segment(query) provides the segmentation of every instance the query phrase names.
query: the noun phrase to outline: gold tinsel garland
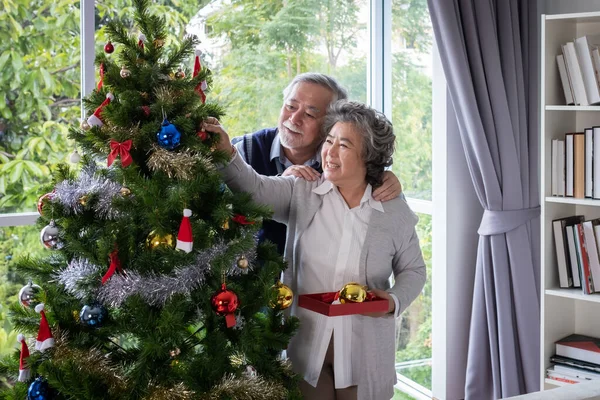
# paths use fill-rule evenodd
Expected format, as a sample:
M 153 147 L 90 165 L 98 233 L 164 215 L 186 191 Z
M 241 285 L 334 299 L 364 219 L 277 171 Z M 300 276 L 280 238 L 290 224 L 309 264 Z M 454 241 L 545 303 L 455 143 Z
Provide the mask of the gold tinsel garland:
M 84 375 L 92 374 L 98 376 L 102 381 L 108 385 L 108 391 L 111 398 L 118 398 L 121 393 L 123 394 L 127 393 L 127 382 L 123 377 L 119 375 L 119 371 L 101 351 L 95 348 L 90 349 L 85 351 L 71 348 L 66 338 L 66 334 L 60 332 L 56 329 L 53 334 L 56 337 L 52 355 L 52 360 L 57 366 L 64 365 L 75 365 L 80 372 Z
M 151 171 L 155 172 L 160 171 L 164 173 L 170 178 L 176 178 L 182 180 L 192 180 L 196 175 L 194 167 L 199 164 L 205 170 L 213 170 L 214 167 L 210 160 L 194 151 L 186 150 L 179 152 L 172 152 L 153 144 L 151 152 L 153 152 L 148 159 L 147 165 Z
M 144 400 L 190 400 L 194 398 L 194 392 L 187 389 L 183 383 L 179 383 L 173 387 L 167 388 L 151 384 L 150 394 L 142 399 Z
M 232 374 L 224 377 L 219 384 L 213 387 L 210 392 L 200 397 L 203 400 L 219 400 L 225 398 L 230 398 L 238 400 L 283 400 L 287 398 L 288 393 L 286 389 L 282 384 L 273 382 L 267 381 L 260 377 L 246 378 L 248 377 L 237 377 Z

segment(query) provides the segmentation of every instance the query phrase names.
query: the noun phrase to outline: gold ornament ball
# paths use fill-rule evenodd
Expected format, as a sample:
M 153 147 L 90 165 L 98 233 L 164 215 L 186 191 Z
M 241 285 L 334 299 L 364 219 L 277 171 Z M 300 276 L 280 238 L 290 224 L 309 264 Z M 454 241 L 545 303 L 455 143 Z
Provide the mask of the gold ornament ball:
M 156 48 L 160 48 L 164 46 L 164 40 L 162 39 L 155 39 L 153 42 L 154 47 Z
M 125 66 L 123 66 L 120 71 L 120 76 L 125 79 L 131 76 L 131 71 L 125 68 Z
M 87 206 L 86 205 L 88 201 L 88 196 L 86 195 L 84 195 L 79 198 L 78 203 L 83 206 Z
M 131 190 L 130 189 L 126 187 L 122 187 L 119 191 L 119 192 L 123 197 L 127 197 L 131 194 Z
M 85 130 L 86 131 L 90 129 L 90 125 L 88 124 L 87 120 L 83 120 L 80 125 L 81 129 Z
M 340 290 L 339 295 L 339 300 L 341 304 L 348 303 L 356 303 L 363 302 L 366 298 L 367 294 L 366 287 L 359 284 L 355 282 L 349 282 Z
M 247 259 L 244 255 L 242 255 L 238 258 L 237 263 L 238 268 L 239 268 L 243 270 L 247 269 L 249 265 L 249 263 Z
M 292 305 L 294 296 L 292 291 L 289 287 L 278 281 L 272 288 L 277 294 L 277 298 L 275 303 L 271 302 L 270 305 L 271 308 L 286 309 Z
M 227 219 L 222 225 L 222 229 L 224 230 L 228 230 L 229 228 L 229 222 Z
M 155 231 L 151 231 L 146 240 L 146 244 L 148 248 L 154 250 L 158 248 L 173 248 L 174 242 L 172 234 L 160 235 Z
M 175 73 L 175 77 L 179 79 L 181 79 L 185 77 L 185 73 L 181 68 Z

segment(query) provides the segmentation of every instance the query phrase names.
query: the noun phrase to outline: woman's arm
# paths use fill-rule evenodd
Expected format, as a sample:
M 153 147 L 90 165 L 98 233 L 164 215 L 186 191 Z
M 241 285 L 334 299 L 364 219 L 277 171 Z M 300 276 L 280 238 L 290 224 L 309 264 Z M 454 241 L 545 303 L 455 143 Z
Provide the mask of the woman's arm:
M 269 177 L 260 175 L 253 170 L 236 152 L 233 157 L 229 165 L 225 166 L 220 172 L 226 184 L 234 191 L 251 193 L 256 202 L 272 206 L 274 211 L 273 219 L 278 222 L 287 224 L 289 217 L 290 205 L 295 178 L 293 177 Z
M 395 310 L 395 314 L 398 315 L 404 311 L 416 298 L 421 292 L 426 280 L 426 269 L 419 243 L 419 239 L 414 228 L 412 228 L 410 233 L 403 239 L 395 253 L 392 262 L 392 267 L 395 279 L 393 287 L 388 290 L 396 296 L 399 302 L 399 309 Z
M 268 177 L 257 174 L 237 153 L 231 144 L 227 133 L 216 118 L 208 117 L 202 127 L 207 131 L 217 133 L 220 139 L 216 146 L 218 150 L 222 151 L 232 156 L 231 162 L 220 170 L 226 184 L 234 191 L 241 191 L 250 193 L 256 202 L 273 206 L 274 212 L 273 219 L 279 222 L 287 223 L 289 217 L 290 203 L 295 179 L 292 177 Z

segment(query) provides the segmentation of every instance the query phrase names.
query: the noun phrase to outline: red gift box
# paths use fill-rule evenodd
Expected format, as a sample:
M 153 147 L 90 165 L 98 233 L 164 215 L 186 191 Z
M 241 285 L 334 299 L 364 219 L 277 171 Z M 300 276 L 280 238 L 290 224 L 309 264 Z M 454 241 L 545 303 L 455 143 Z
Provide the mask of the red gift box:
M 299 295 L 298 300 L 298 306 L 328 316 L 335 316 L 359 314 L 377 312 L 387 312 L 389 307 L 389 303 L 387 299 L 383 299 L 375 296 L 370 300 L 358 303 L 331 304 L 336 297 L 336 292 L 331 292 L 327 293 L 320 293 Z

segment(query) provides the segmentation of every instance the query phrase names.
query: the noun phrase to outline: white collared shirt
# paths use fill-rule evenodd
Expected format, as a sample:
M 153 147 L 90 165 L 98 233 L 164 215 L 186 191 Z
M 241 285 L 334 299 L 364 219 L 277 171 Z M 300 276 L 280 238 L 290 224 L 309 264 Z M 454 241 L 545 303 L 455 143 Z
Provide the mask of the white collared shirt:
M 336 187 L 330 181 L 325 181 L 312 191 L 323 197 L 323 203 L 306 230 L 298 240 L 298 294 L 329 292 L 339 291 L 346 283 L 354 281 L 365 285 L 365 276 L 359 276 L 359 261 L 372 210 L 384 211 L 381 203 L 371 197 L 372 187 L 368 184 L 359 205 L 350 209 Z M 353 357 L 359 357 L 362 346 L 352 343 L 352 327 L 355 316 L 328 317 L 298 307 L 297 314 L 301 322 L 300 330 L 290 345 L 290 354 L 292 361 L 304 374 L 305 381 L 316 387 L 327 348 L 332 334 L 334 335 L 334 371 L 336 388 L 343 388 L 358 384 L 358 376 L 354 376 L 352 369 Z

